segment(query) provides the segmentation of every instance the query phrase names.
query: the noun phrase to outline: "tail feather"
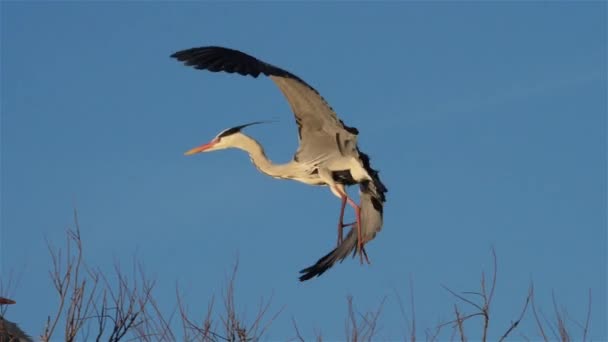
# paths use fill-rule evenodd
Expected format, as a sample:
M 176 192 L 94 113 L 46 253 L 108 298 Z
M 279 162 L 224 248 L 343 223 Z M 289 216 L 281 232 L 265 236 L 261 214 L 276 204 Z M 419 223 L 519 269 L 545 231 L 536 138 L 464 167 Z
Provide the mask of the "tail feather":
M 360 188 L 361 221 L 362 239 L 364 244 L 373 239 L 382 226 L 383 220 L 383 212 L 382 203 L 375 195 L 374 191 L 369 188 L 369 183 L 363 183 Z M 353 227 L 341 244 L 329 253 L 320 259 L 313 265 L 300 271 L 303 275 L 298 279 L 305 281 L 323 274 L 337 262 L 342 262 L 351 252 L 354 257 L 357 251 L 357 232 L 355 227 Z
M 303 275 L 298 279 L 302 282 L 321 275 L 334 265 L 337 261 L 342 262 L 351 252 L 356 253 L 357 238 L 356 229 L 352 228 L 342 243 L 329 253 L 320 259 L 313 265 L 300 271 Z

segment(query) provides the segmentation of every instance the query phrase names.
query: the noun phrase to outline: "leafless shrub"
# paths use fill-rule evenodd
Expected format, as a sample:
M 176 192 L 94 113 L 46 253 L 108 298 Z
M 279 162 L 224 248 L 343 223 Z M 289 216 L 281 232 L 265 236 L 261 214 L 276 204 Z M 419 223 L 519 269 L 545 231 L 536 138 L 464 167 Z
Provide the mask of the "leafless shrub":
M 348 316 L 346 322 L 346 340 L 354 342 L 361 341 L 372 341 L 377 331 L 377 324 L 386 298 L 383 298 L 378 308 L 374 311 L 367 312 L 363 314 L 356 313 L 354 308 L 352 295 L 347 297 L 348 309 Z
M 456 319 L 441 323 L 436 327 L 434 331 L 427 330 L 427 340 L 435 341 L 443 327 L 450 326 L 454 329 L 453 334 L 455 334 L 457 328 L 461 341 L 466 341 L 467 339 L 464 329 L 464 323 L 470 319 L 476 317 L 482 317 L 483 323 L 481 330 L 482 341 L 487 341 L 487 337 L 490 320 L 490 310 L 496 287 L 497 273 L 497 260 L 495 251 L 492 247 L 492 253 L 493 267 L 491 283 L 489 290 L 487 289 L 485 272 L 482 272 L 480 284 L 480 292 L 464 292 L 460 295 L 442 284 L 442 287 L 460 301 L 476 309 L 475 313 L 463 314 L 459 311 L 458 306 L 454 306 L 455 315 Z M 532 288 L 530 288 L 523 310 L 518 319 L 512 323 L 503 335 L 501 336 L 500 341 L 504 340 L 519 324 L 524 315 L 532 295 Z M 473 295 L 482 299 L 480 304 L 466 297 Z
M 65 319 L 65 341 L 74 341 L 83 324 L 90 313 L 98 284 L 98 277 L 92 277 L 90 283 L 87 288 L 87 278 L 81 276 L 81 268 L 83 267 L 82 256 L 83 252 L 77 213 L 74 209 L 74 220 L 75 228 L 67 230 L 66 247 L 66 256 L 62 257 L 61 250 L 54 248 L 47 242 L 53 265 L 53 270 L 49 273 L 59 298 L 59 306 L 54 316 L 48 316 L 46 325 L 43 333 L 41 336 L 41 341 L 50 341 L 61 317 Z
M 578 321 L 569 317 L 567 311 L 563 308 L 559 308 L 554 292 L 552 295 L 552 299 L 554 319 L 553 322 L 536 309 L 535 299 L 533 295 L 531 300 L 532 304 L 533 315 L 539 332 L 544 341 L 548 341 L 552 340 L 547 335 L 546 330 L 549 329 L 553 335 L 553 339 L 565 342 L 572 341 L 571 330 L 568 326 L 567 321 L 571 321 L 582 330 L 582 342 L 587 340 L 591 318 L 591 314 L 592 296 L 590 288 L 588 292 L 587 312 L 584 324 L 579 323 Z M 544 323 L 540 320 L 541 316 L 543 317 Z
M 185 340 L 190 341 L 258 341 L 267 331 L 270 326 L 282 311 L 282 309 L 278 310 L 274 315 L 266 319 L 272 302 L 272 296 L 267 300 L 261 299 L 258 311 L 251 324 L 247 324 L 245 318 L 238 314 L 235 299 L 235 289 L 234 289 L 238 267 L 238 261 L 237 261 L 227 282 L 223 296 L 224 312 L 219 315 L 219 319 L 223 329 L 223 333 L 219 333 L 213 317 L 214 300 L 212 299 L 200 324 L 198 324 L 190 317 L 178 291 L 177 296 L 180 314 L 184 331 Z
M 90 340 L 115 342 L 128 339 L 142 341 L 173 341 L 177 340 L 194 341 L 257 341 L 263 338 L 283 308 L 269 316 L 273 296 L 267 300 L 261 299 L 258 310 L 251 321 L 238 311 L 235 290 L 238 261 L 228 277 L 222 295 L 222 308 L 217 312 L 214 297 L 208 303 L 205 310 L 197 316 L 191 316 L 177 286 L 175 308 L 168 314 L 160 308 L 152 293 L 156 283 L 147 278 L 140 263 L 134 262 L 132 277 L 127 277 L 117 263 L 111 278 L 98 269 L 87 267 L 83 260 L 83 249 L 77 212 L 74 210 L 74 228 L 67 230 L 65 250 L 55 248 L 47 241 L 52 263 L 50 277 L 58 297 L 58 306 L 56 312 L 48 317 L 40 339 L 44 341 L 57 340 L 58 331 L 63 330 L 63 339 L 67 341 Z M 493 269 L 489 280 L 482 271 L 479 291 L 458 293 L 442 285 L 459 302 L 453 306 L 454 319 L 440 323 L 432 330 L 426 329 L 426 340 L 436 341 L 444 327 L 452 327 L 451 338 L 465 342 L 469 339 L 468 334 L 474 331 L 468 323 L 471 318 L 480 317 L 482 321 L 479 332 L 482 341 L 488 341 L 488 332 L 491 321 L 491 309 L 497 283 L 497 260 L 495 250 L 492 250 Z M 584 323 L 572 319 L 564 308 L 560 308 L 553 293 L 553 319 L 547 319 L 536 307 L 534 299 L 534 289 L 531 284 L 522 310 L 518 317 L 508 325 L 498 341 L 502 342 L 512 335 L 524 317 L 530 302 L 538 331 L 545 341 L 553 340 L 571 341 L 573 331 L 567 326 L 573 322 L 582 332 L 582 340 L 587 341 L 590 326 L 592 297 L 589 289 L 587 314 Z M 377 310 L 361 313 L 355 311 L 353 297 L 347 296 L 346 341 L 373 341 L 378 332 L 378 322 L 386 297 L 382 300 Z M 411 320 L 397 290 L 395 294 L 406 326 L 406 340 L 416 341 L 416 321 L 413 282 L 410 277 L 409 301 Z M 290 341 L 306 341 L 296 324 L 296 319 L 291 317 L 296 336 Z M 6 305 L 14 301 L 0 298 L 0 320 L 5 313 Z M 182 326 L 183 336 L 175 336 L 173 320 L 179 321 L 174 324 Z M 317 341 L 323 341 L 322 331 L 315 329 L 314 336 Z M 0 283 L 0 294 L 13 285 Z M 529 340 L 525 335 L 519 335 L 522 340 Z M 467 313 L 463 307 L 475 310 Z
M 137 276 L 131 283 L 117 265 L 115 269 L 116 283 L 111 283 L 101 271 L 85 267 L 83 259 L 83 249 L 77 212 L 75 209 L 74 214 L 74 229 L 67 229 L 65 256 L 61 249 L 55 248 L 47 242 L 52 262 L 52 269 L 49 273 L 59 299 L 58 308 L 54 314 L 48 316 L 45 328 L 40 337 L 42 341 L 56 340 L 54 336 L 59 322 L 64 323 L 64 341 L 87 340 L 94 322 L 97 329 L 94 339 L 98 341 L 106 340 L 115 342 L 121 340 L 129 333 L 135 333 L 137 327 L 150 323 L 149 314 L 147 308 L 153 305 L 151 293 L 154 283 L 147 280 L 141 271 L 141 286 L 137 281 Z
M 402 298 L 396 290 L 394 291 L 401 314 L 402 318 L 404 319 L 406 332 L 409 328 L 409 338 L 410 342 L 416 342 L 416 317 L 415 313 L 414 292 L 413 280 L 410 275 L 409 288 L 409 300 L 410 308 L 411 320 L 409 319 L 404 306 Z
M 234 288 L 238 264 L 236 264 L 228 281 L 223 295 L 224 313 L 217 315 L 219 319 L 213 320 L 213 299 L 202 321 L 198 323 L 188 316 L 186 308 L 178 290 L 176 296 L 177 302 L 174 312 L 168 315 L 159 307 L 152 293 L 155 283 L 147 278 L 140 263 L 134 262 L 133 276 L 128 278 L 117 263 L 111 278 L 107 277 L 101 270 L 87 267 L 83 260 L 83 249 L 77 212 L 74 210 L 74 228 L 67 230 L 65 250 L 54 247 L 47 241 L 52 263 L 52 269 L 49 273 L 58 297 L 58 307 L 53 315 L 49 315 L 43 332 L 40 337 L 42 341 L 56 340 L 58 327 L 63 326 L 64 340 L 68 341 L 83 340 L 110 341 L 115 342 L 130 338 L 143 341 L 174 341 L 178 339 L 172 329 L 172 321 L 176 312 L 183 328 L 183 339 L 190 341 L 246 341 L 259 340 L 282 310 L 267 319 L 272 300 L 272 296 L 267 300 L 262 299 L 257 313 L 253 320 L 247 324 L 245 318 L 238 315 Z M 215 321 L 221 322 L 221 327 L 215 326 Z

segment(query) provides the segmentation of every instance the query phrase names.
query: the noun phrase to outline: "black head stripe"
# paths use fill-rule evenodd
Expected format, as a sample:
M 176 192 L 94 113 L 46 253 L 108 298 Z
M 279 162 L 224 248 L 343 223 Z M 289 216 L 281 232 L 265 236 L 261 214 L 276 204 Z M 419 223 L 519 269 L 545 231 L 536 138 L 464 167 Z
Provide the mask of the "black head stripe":
M 249 126 L 259 124 L 266 123 L 269 121 L 259 121 L 250 123 L 238 126 L 227 129 L 218 134 L 217 138 L 220 139 L 227 136 L 234 134 L 241 131 L 244 128 Z

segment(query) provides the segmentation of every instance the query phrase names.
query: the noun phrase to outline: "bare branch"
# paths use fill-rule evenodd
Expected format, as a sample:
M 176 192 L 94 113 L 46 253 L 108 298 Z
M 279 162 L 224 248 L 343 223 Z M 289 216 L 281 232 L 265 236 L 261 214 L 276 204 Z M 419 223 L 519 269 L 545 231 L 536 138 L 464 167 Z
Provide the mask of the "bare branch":
M 357 323 L 354 311 L 352 302 L 353 298 L 349 295 L 347 298 L 348 306 L 348 317 L 347 322 L 351 322 L 346 324 L 347 338 L 348 341 L 357 342 L 358 338 L 358 334 Z
M 511 323 L 510 327 L 509 327 L 499 340 L 499 342 L 504 341 L 512 331 L 516 328 L 523 318 L 524 316 L 533 294 L 533 290 L 532 286 L 530 286 L 526 300 L 522 311 L 517 320 Z
M 457 298 L 473 306 L 481 311 L 483 311 L 483 308 L 477 304 L 458 294 L 442 284 L 441 286 L 447 291 Z
M 588 290 L 588 301 L 587 312 L 584 329 L 583 332 L 583 339 L 582 337 L 583 342 L 585 342 L 587 338 L 588 331 L 591 318 L 592 295 L 591 289 L 590 287 Z
M 412 315 L 411 330 L 410 342 L 415 342 L 416 340 L 416 320 L 415 309 L 414 294 L 414 290 L 413 279 L 410 273 L 410 295 L 411 315 Z
M 294 318 L 292 316 L 292 321 L 294 328 L 296 332 L 296 338 L 293 339 L 298 341 L 302 342 L 305 342 L 305 340 L 302 336 L 299 330 L 296 322 Z
M 554 310 L 554 312 L 556 316 L 558 332 L 562 341 L 570 341 L 570 337 L 568 333 L 565 321 L 562 314 L 558 308 L 554 292 L 552 292 L 552 299 Z
M 496 286 L 497 276 L 497 259 L 496 252 L 494 247 L 491 248 L 492 253 L 493 265 L 493 274 L 492 283 L 488 300 L 488 309 L 489 311 L 489 306 L 494 296 Z
M 459 333 L 461 342 L 466 342 L 466 336 L 464 330 L 464 323 L 463 325 L 464 319 L 461 318 L 457 305 L 455 303 L 454 308 L 454 310 L 456 318 L 456 325 L 458 328 Z
M 535 301 L 534 296 L 534 287 L 535 286 L 531 285 L 531 293 L 532 301 L 531 299 L 532 308 L 535 320 L 538 328 L 545 342 L 548 342 L 549 340 L 545 332 L 536 309 Z

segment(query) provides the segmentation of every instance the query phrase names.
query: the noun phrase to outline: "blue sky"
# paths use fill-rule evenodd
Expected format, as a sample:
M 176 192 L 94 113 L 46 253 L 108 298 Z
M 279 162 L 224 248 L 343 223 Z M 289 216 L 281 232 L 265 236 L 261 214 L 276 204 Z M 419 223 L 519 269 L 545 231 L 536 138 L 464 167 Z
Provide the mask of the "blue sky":
M 520 311 L 530 281 L 535 281 L 537 305 L 551 318 L 551 292 L 574 319 L 585 319 L 587 289 L 593 291 L 592 337 L 605 340 L 606 302 L 606 3 L 573 3 L 292 3 L 80 3 L 2 2 L 1 97 L 1 275 L 4 282 L 12 272 L 19 281 L 10 294 L 18 303 L 7 314 L 36 337 L 57 302 L 47 273 L 51 265 L 45 239 L 61 246 L 75 206 L 79 212 L 87 263 L 110 271 L 115 261 L 129 267 L 134 257 L 142 260 L 149 275 L 157 281 L 156 295 L 163 307 L 172 308 L 177 280 L 192 311 L 205 312 L 210 296 L 220 296 L 225 276 L 239 255 L 237 298 L 244 310 L 253 316 L 261 296 L 274 295 L 275 308 L 285 307 L 267 337 L 275 340 L 293 336 L 292 315 L 308 337 L 320 329 L 327 338 L 343 338 L 347 295 L 353 295 L 359 311 L 373 310 L 386 295 L 379 336 L 388 339 L 403 337 L 403 323 L 393 293 L 407 297 L 409 278 L 413 278 L 419 332 L 452 315 L 454 299 L 440 287 L 441 283 L 461 292 L 478 290 L 480 272 L 491 268 L 491 246 L 496 248 L 499 270 L 491 335 L 501 334 Z M 339 201 L 328 190 L 261 176 L 239 150 L 184 157 L 185 150 L 207 141 L 225 128 L 256 120 L 279 119 L 276 123 L 249 128 L 247 132 L 261 142 L 274 162 L 288 161 L 297 147 L 296 128 L 287 103 L 271 80 L 201 72 L 185 67 L 168 57 L 177 50 L 203 45 L 219 45 L 239 49 L 295 73 L 319 90 L 347 124 L 360 128 L 359 147 L 370 155 L 389 190 L 383 230 L 367 248 L 373 265 L 361 267 L 357 260 L 347 260 L 313 282 L 298 283 L 298 272 L 334 247 Z M 530 315 L 518 331 L 534 339 L 537 335 Z M 572 323 L 574 336 L 582 335 Z

